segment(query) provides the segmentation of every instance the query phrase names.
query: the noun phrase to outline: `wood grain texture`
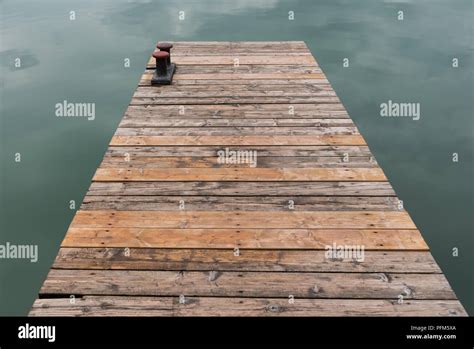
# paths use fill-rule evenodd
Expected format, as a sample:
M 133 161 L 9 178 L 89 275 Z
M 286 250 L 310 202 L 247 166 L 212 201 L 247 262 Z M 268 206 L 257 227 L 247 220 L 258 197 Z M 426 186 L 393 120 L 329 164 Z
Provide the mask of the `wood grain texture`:
M 206 136 L 204 135 L 194 136 L 133 136 L 115 135 L 110 142 L 110 146 L 162 146 L 166 145 L 189 146 L 210 146 L 214 145 L 227 146 L 261 146 L 288 145 L 292 146 L 299 145 L 305 145 L 309 146 L 314 145 L 360 145 L 365 146 L 366 144 L 363 138 L 359 135 L 336 135 L 286 136 L 285 135 L 279 136 L 264 135 L 256 136 L 249 135 L 241 136 Z
M 290 169 L 295 168 L 306 168 L 310 169 L 319 168 L 356 168 L 354 173 L 359 173 L 362 168 L 377 168 L 376 174 L 379 170 L 378 165 L 370 159 L 372 157 L 354 157 L 350 158 L 347 154 L 347 162 L 345 156 L 337 157 L 268 157 L 258 156 L 258 152 L 251 160 L 239 163 L 225 163 L 215 156 L 211 157 L 163 157 L 131 156 L 129 154 L 121 158 L 119 157 L 105 156 L 100 166 L 101 169 L 110 168 L 135 168 L 141 170 L 147 168 L 168 168 L 172 169 L 181 168 L 252 168 L 286 168 Z M 257 175 L 254 179 L 258 179 Z
M 204 229 L 223 228 L 256 228 L 269 229 L 273 228 L 290 229 L 304 228 L 316 229 L 416 229 L 415 225 L 408 214 L 404 211 L 342 211 L 336 212 L 318 211 L 304 212 L 306 211 L 284 212 L 246 211 L 238 212 L 206 211 L 188 211 L 184 210 L 171 212 L 155 211 L 78 211 L 73 220 L 71 227 L 97 228 L 113 226 L 123 228 L 172 228 L 183 229 L 200 228 Z
M 182 203 L 187 210 L 194 211 L 309 211 L 384 211 L 401 210 L 400 203 L 398 197 L 384 196 L 379 197 L 361 196 L 281 196 L 276 197 L 264 196 L 183 196 L 147 196 L 141 195 L 133 196 L 97 195 L 87 195 L 84 199 L 80 210 L 107 210 L 130 211 L 176 211 Z
M 463 316 L 467 315 L 431 254 L 428 247 L 321 69 L 304 42 L 175 42 L 171 57 L 177 68 L 172 85 L 151 86 L 154 61 L 149 61 L 84 199 L 69 228 L 53 265 L 30 312 L 30 316 Z M 255 163 L 223 161 L 217 157 L 224 149 L 256 152 Z M 335 255 L 328 252 L 335 249 L 346 253 Z M 75 295 L 75 303 L 71 304 L 69 295 Z M 295 297 L 293 305 L 288 301 L 290 296 Z
M 197 57 L 189 56 L 176 56 L 173 61 L 178 65 L 213 65 L 217 64 L 226 65 L 244 65 L 249 64 L 272 65 L 316 65 L 316 62 L 313 57 L 309 55 L 287 56 L 271 56 L 267 55 L 261 56 L 252 56 L 242 55 L 228 56 L 230 55 L 222 56 L 201 56 Z M 147 67 L 152 69 L 156 64 L 154 58 L 150 58 Z
M 192 228 L 128 228 L 108 227 L 104 228 L 96 227 L 74 227 L 70 228 L 66 237 L 63 241 L 62 247 L 95 247 L 148 248 L 191 248 L 232 249 L 236 248 L 251 249 L 312 249 L 323 250 L 331 246 L 360 246 L 368 250 L 428 250 L 426 244 L 417 230 L 403 230 L 399 229 L 379 230 L 357 229 L 275 229 L 241 228 L 237 229 L 223 228 L 208 229 Z
M 338 119 L 333 118 L 325 119 L 279 119 L 275 118 L 259 119 L 231 118 L 224 119 L 224 118 L 201 119 L 193 118 L 181 119 L 175 118 L 171 119 L 158 119 L 151 117 L 144 117 L 139 116 L 124 118 L 119 127 L 130 128 L 139 128 L 152 127 L 156 128 L 163 127 L 242 127 L 250 126 L 255 127 L 353 127 L 354 125 L 351 120 L 346 118 Z
M 113 196 L 122 195 L 159 196 L 182 195 L 190 196 L 201 195 L 230 196 L 267 196 L 271 197 L 278 196 L 314 196 L 318 195 L 323 196 L 396 196 L 389 182 L 335 182 L 331 181 L 319 182 L 308 181 L 304 182 L 245 182 L 245 186 L 240 182 L 204 182 L 200 181 L 186 182 L 169 182 L 93 182 L 89 188 L 88 195 L 102 195 Z
M 318 67 L 313 65 L 280 65 L 276 64 L 272 65 L 252 64 L 242 65 L 232 65 L 224 64 L 206 65 L 197 64 L 193 65 L 181 65 L 174 75 L 177 76 L 183 74 L 218 74 L 241 73 L 253 74 L 268 73 L 273 74 L 277 73 L 282 74 L 288 73 L 311 74 L 323 74 L 322 70 Z M 154 71 L 153 68 L 144 72 L 141 79 L 146 79 L 149 84 Z M 268 80 L 260 82 L 263 85 L 268 84 Z M 244 83 L 249 84 L 248 80 L 243 82 Z M 281 79 L 277 79 L 281 83 Z
M 369 157 L 375 162 L 367 146 L 300 146 L 296 145 L 278 146 L 244 146 L 242 145 L 238 148 L 243 151 L 250 150 L 257 151 L 258 157 L 285 157 L 285 161 L 290 160 L 295 157 L 309 157 L 316 159 L 327 157 L 335 157 L 342 158 L 347 155 L 350 161 L 353 157 Z M 131 159 L 138 157 L 178 157 L 182 158 L 187 157 L 216 157 L 218 151 L 223 149 L 219 146 L 178 146 L 173 146 L 110 146 L 105 155 L 107 157 L 118 157 L 124 160 L 127 156 Z
M 328 83 L 308 85 L 308 84 L 303 85 L 299 84 L 287 84 L 279 85 L 273 84 L 265 85 L 249 84 L 245 86 L 237 85 L 233 84 L 229 85 L 214 85 L 210 86 L 202 85 L 194 85 L 178 86 L 172 90 L 164 88 L 158 88 L 155 86 L 142 86 L 137 89 L 133 96 L 136 98 L 144 97 L 153 98 L 159 97 L 166 98 L 178 98 L 176 97 L 186 98 L 191 94 L 195 97 L 200 98 L 223 97 L 264 97 L 287 96 L 295 97 L 314 96 L 337 96 Z
M 286 298 L 291 295 L 297 298 L 315 298 L 396 299 L 401 295 L 407 299 L 454 299 L 455 297 L 443 274 L 338 273 L 246 272 L 145 271 L 125 270 L 76 270 L 72 273 L 63 269 L 52 269 L 41 290 L 45 294 L 75 294 L 112 295 L 201 296 L 259 297 Z
M 322 80 L 326 79 L 325 75 L 321 73 L 211 73 L 207 74 L 199 73 L 189 74 L 178 74 L 173 78 L 177 81 L 184 80 L 211 80 L 215 81 L 222 80 L 258 80 L 263 81 L 279 79 L 297 80 L 300 79 L 313 79 Z
M 220 271 L 247 271 L 338 272 L 362 272 L 427 273 L 442 273 L 429 251 L 383 251 L 365 250 L 365 261 L 358 261 L 355 257 L 330 259 L 326 258 L 326 252 L 321 250 L 295 250 L 241 249 L 236 256 L 233 249 L 186 249 L 173 247 L 165 249 L 155 248 L 119 248 L 113 247 L 99 248 L 62 247 L 57 255 L 53 268 L 58 269 L 100 269 L 135 270 L 170 270 L 179 271 L 183 270 Z
M 332 180 L 339 181 L 385 181 L 387 180 L 383 172 L 380 168 L 254 168 L 250 167 L 224 168 L 197 168 L 98 168 L 93 178 L 94 181 L 111 181 L 115 182 L 134 181 L 243 181 L 259 181 L 263 182 L 270 181 L 328 181 Z
M 194 69 L 180 69 L 178 73 L 174 76 L 174 85 L 181 87 L 200 87 L 207 86 L 216 88 L 220 86 L 222 87 L 239 86 L 244 88 L 254 86 L 263 83 L 268 86 L 277 86 L 294 85 L 300 87 L 322 85 L 329 83 L 326 77 L 321 73 L 319 68 L 311 67 L 287 66 L 279 70 L 284 77 L 280 76 L 276 77 L 274 73 L 268 73 L 266 67 L 274 68 L 271 66 L 253 66 L 248 65 L 235 68 L 229 66 L 199 66 L 199 72 Z M 152 87 L 151 80 L 154 70 L 148 70 L 142 76 L 139 82 L 139 87 Z M 227 72 L 223 76 L 213 73 L 220 67 L 228 67 L 226 68 L 219 68 Z M 192 70 L 195 72 L 184 73 L 184 70 Z
M 185 297 L 185 304 L 181 304 L 178 297 L 136 297 L 89 296 L 77 299 L 75 305 L 71 305 L 68 298 L 37 299 L 29 315 L 33 316 L 174 316 L 263 316 L 267 317 L 284 316 L 312 317 L 341 316 L 413 316 L 417 317 L 426 316 L 466 316 L 466 312 L 458 301 L 450 300 L 407 300 L 400 304 L 395 300 L 329 299 L 296 299 L 294 304 L 289 304 L 288 298 L 280 299 L 243 298 Z
M 216 104 L 214 105 L 225 104 L 233 104 L 237 103 L 244 104 L 254 104 L 258 103 L 265 104 L 302 104 L 306 103 L 310 104 L 319 103 L 341 103 L 337 96 L 305 96 L 279 95 L 277 96 L 247 96 L 243 97 L 239 96 L 223 96 L 201 97 L 187 97 L 183 98 L 179 97 L 132 97 L 131 105 L 147 105 L 152 104 L 175 105 Z M 228 79 L 233 78 L 238 79 L 245 78 L 245 74 L 229 74 L 230 76 L 225 78 Z M 263 73 L 261 77 L 261 79 L 268 78 Z M 187 79 L 193 78 L 196 79 L 197 77 L 188 76 Z M 205 76 L 206 78 L 210 78 L 210 76 Z
M 316 128 L 298 127 L 218 127 L 178 127 L 167 127 L 169 128 L 162 127 L 156 128 L 150 127 L 138 128 L 134 127 L 130 128 L 120 127 L 115 134 L 117 136 L 215 136 L 256 135 L 289 136 L 303 136 L 307 137 L 323 135 L 358 135 L 357 129 L 353 126 L 332 126 L 326 127 L 320 126 Z

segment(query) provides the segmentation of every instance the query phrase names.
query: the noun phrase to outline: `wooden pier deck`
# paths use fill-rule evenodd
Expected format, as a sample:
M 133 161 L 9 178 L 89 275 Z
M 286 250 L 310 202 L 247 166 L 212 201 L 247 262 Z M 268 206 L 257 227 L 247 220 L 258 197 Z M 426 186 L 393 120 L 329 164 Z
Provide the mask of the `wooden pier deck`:
M 151 61 L 112 140 L 87 194 L 68 231 L 52 268 L 30 312 L 31 316 L 121 316 L 355 316 L 458 316 L 466 314 L 409 215 L 401 206 L 393 189 L 317 63 L 303 42 L 178 42 L 172 49 L 172 59 L 178 66 L 172 86 L 150 86 L 153 65 Z M 257 165 L 219 163 L 217 153 L 224 149 L 257 151 Z M 353 257 L 327 257 L 326 246 L 364 246 L 364 260 Z

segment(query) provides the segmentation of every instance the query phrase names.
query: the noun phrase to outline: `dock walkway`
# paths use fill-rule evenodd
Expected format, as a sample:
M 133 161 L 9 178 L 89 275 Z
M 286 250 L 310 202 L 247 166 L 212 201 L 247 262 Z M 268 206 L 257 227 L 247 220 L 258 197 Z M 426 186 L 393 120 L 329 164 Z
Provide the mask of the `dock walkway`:
M 154 63 L 151 59 L 127 110 L 93 179 L 89 190 L 66 235 L 53 266 L 30 313 L 34 316 L 134 315 L 143 316 L 352 316 L 356 315 L 417 316 L 446 316 L 466 314 L 410 217 L 401 205 L 392 187 L 304 42 L 175 42 L 171 57 L 178 67 L 171 86 L 150 86 Z M 256 164 L 245 160 L 248 154 L 256 154 Z M 329 254 L 329 248 L 346 254 Z M 241 152 L 238 162 L 231 156 Z

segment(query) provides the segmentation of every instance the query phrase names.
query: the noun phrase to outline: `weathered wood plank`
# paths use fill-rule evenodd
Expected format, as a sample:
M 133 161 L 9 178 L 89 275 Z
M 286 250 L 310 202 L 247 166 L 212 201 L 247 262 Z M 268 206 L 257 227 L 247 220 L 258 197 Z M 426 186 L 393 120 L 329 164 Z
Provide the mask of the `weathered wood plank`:
M 270 168 L 234 167 L 236 168 L 197 168 L 98 168 L 93 178 L 94 181 L 253 181 L 265 181 L 269 182 L 280 181 L 387 181 L 383 171 L 379 168 Z
M 218 156 L 210 157 L 146 157 L 128 156 L 123 158 L 115 156 L 105 156 L 99 168 L 138 168 L 140 169 L 151 168 L 233 168 L 237 167 L 244 168 L 252 167 L 259 168 L 361 168 L 378 168 L 377 164 L 373 162 L 371 157 L 355 157 L 351 158 L 339 157 L 263 157 L 252 154 L 252 162 L 248 161 L 249 159 L 245 154 L 242 158 L 246 161 L 241 161 L 241 163 L 226 163 L 220 160 Z
M 216 85 L 217 88 L 208 90 L 195 88 L 190 91 L 185 91 L 195 86 L 189 85 L 184 88 L 178 88 L 171 90 L 161 89 L 157 89 L 153 86 L 141 86 L 133 95 L 134 100 L 138 99 L 155 98 L 166 98 L 171 99 L 184 98 L 186 99 L 193 98 L 193 100 L 203 98 L 215 100 L 235 99 L 240 97 L 245 98 L 256 98 L 260 97 L 269 98 L 286 98 L 307 97 L 311 98 L 330 97 L 335 97 L 336 93 L 323 84 L 316 87 L 305 85 L 301 86 L 291 86 L 294 88 L 289 88 L 285 85 L 268 85 L 274 88 L 269 87 L 265 89 L 248 86 L 244 88 L 240 85 L 229 85 L 231 86 Z M 189 97 L 191 93 L 193 97 Z
M 241 249 L 237 257 L 232 249 L 223 250 L 211 249 L 181 249 L 129 248 L 125 250 L 121 248 L 62 248 L 58 252 L 53 268 L 59 269 L 88 269 L 165 270 L 240 271 L 329 272 L 372 272 L 423 273 L 442 273 L 429 251 L 364 251 L 364 261 L 353 258 L 330 259 L 326 257 L 326 252 L 319 250 L 251 250 Z
M 133 195 L 152 196 L 185 195 L 242 196 L 291 196 L 295 197 L 300 196 L 396 196 L 389 182 L 336 182 L 332 181 L 324 182 L 245 182 L 244 186 L 241 182 L 197 182 L 93 182 L 89 189 L 88 195 Z
M 190 47 L 191 48 L 208 46 L 213 47 L 220 47 L 218 46 L 227 47 L 247 47 L 252 49 L 262 47 L 270 47 L 277 48 L 281 45 L 288 45 L 292 50 L 296 48 L 307 48 L 304 41 L 181 41 L 177 42 L 171 41 L 166 41 L 174 44 L 174 48 Z
M 244 151 L 249 150 L 257 151 L 259 157 L 336 157 L 341 158 L 346 156 L 350 159 L 354 157 L 371 157 L 372 155 L 368 147 L 364 146 L 293 146 L 239 146 L 239 149 Z M 143 146 L 130 147 L 122 146 L 109 146 L 105 156 L 110 157 L 116 157 L 124 159 L 126 157 L 149 157 L 207 157 L 216 156 L 218 151 L 223 149 L 219 146 L 162 146 L 158 147 L 150 146 L 143 147 Z
M 250 80 L 244 80 L 239 83 L 235 83 L 235 79 L 226 80 L 230 82 L 226 85 L 222 79 L 217 79 L 216 82 L 206 85 L 199 79 L 200 83 L 185 83 L 190 80 L 177 79 L 182 82 L 174 85 L 173 89 L 165 88 L 168 86 L 158 86 L 154 85 L 144 86 L 139 85 L 135 91 L 136 97 L 143 96 L 153 96 L 154 92 L 158 95 L 166 96 L 165 93 L 178 92 L 183 94 L 179 96 L 186 97 L 194 96 L 194 93 L 213 92 L 220 96 L 227 96 L 223 93 L 242 92 L 243 88 L 259 93 L 268 92 L 270 97 L 274 91 L 285 95 L 304 95 L 308 92 L 320 93 L 324 91 L 332 93 L 329 95 L 336 95 L 328 80 L 324 79 L 279 79 L 269 79 L 273 82 L 258 79 L 254 81 Z M 144 73 L 141 79 L 150 80 L 153 75 L 153 70 Z M 228 74 L 239 74 L 239 72 L 235 71 Z M 315 71 L 313 74 L 319 74 Z M 213 74 L 211 72 L 206 74 Z
M 173 212 L 153 211 L 106 211 L 78 211 L 73 220 L 70 227 L 79 228 L 110 228 L 111 226 L 119 228 L 170 228 L 183 229 L 200 228 L 204 229 L 221 228 L 235 228 L 290 229 L 304 228 L 313 229 L 416 229 L 415 225 L 408 214 L 404 211 L 341 211 L 336 214 L 332 211 L 314 211 L 308 212 L 304 211 L 286 212 L 244 211 L 240 212 L 204 211 L 177 211 Z
M 69 298 L 37 299 L 29 315 L 34 316 L 468 316 L 458 301 L 448 300 L 406 300 L 401 304 L 396 300 L 330 299 L 296 299 L 293 304 L 289 304 L 288 298 L 278 299 L 245 298 L 185 297 L 185 303 L 181 304 L 178 297 L 104 297 L 89 296 L 76 299 L 76 303 L 72 305 Z
M 229 137 L 248 136 L 271 135 L 273 138 L 279 135 L 289 137 L 293 136 L 326 135 L 358 135 L 358 129 L 354 126 L 345 127 L 331 126 L 329 127 L 187 127 L 189 128 L 182 127 L 178 128 L 174 127 L 165 128 L 161 127 L 157 128 L 150 127 L 138 128 L 128 128 L 122 127 L 117 129 L 115 136 L 189 136 L 231 136 Z
M 193 145 L 197 146 L 202 145 L 234 145 L 239 146 L 290 145 L 366 145 L 365 141 L 361 135 L 338 135 L 286 136 L 264 135 L 256 136 L 252 135 L 238 136 L 144 136 L 125 136 L 117 135 L 112 138 L 110 145 L 115 146 L 123 145 L 128 146 L 132 145 L 149 146 L 175 145 L 177 146 L 184 145 L 188 146 Z
M 304 41 L 176 41 L 165 41 L 173 44 L 173 50 L 177 49 L 181 49 L 185 48 L 194 50 L 195 49 L 207 47 L 213 49 L 226 49 L 243 48 L 250 49 L 250 51 L 257 50 L 263 48 L 278 50 L 281 50 L 282 46 L 288 47 L 291 51 L 300 49 L 303 50 L 308 50 L 308 49 Z
M 213 55 L 196 57 L 192 56 L 182 56 L 178 55 L 173 57 L 173 62 L 178 65 L 245 65 L 249 64 L 256 65 L 254 64 L 263 65 L 316 65 L 315 59 L 310 55 L 282 56 L 271 56 L 265 55 L 259 56 L 239 55 L 233 56 L 229 55 L 217 56 Z M 147 68 L 154 68 L 156 64 L 155 60 L 152 56 L 147 64 Z
M 254 229 L 247 228 L 231 229 L 218 228 L 210 229 L 171 228 L 165 229 L 144 227 L 134 228 L 118 228 L 119 224 L 112 226 L 107 226 L 107 222 L 103 223 L 99 222 L 80 224 L 75 221 L 69 229 L 65 238 L 62 243 L 62 247 L 88 247 L 155 248 L 195 248 L 232 249 L 236 248 L 253 249 L 324 249 L 328 246 L 336 245 L 361 246 L 368 250 L 427 250 L 427 246 L 420 234 L 417 230 L 411 230 L 389 229 L 385 230 L 349 229 Z M 105 228 L 91 227 L 97 225 Z
M 257 103 L 266 104 L 302 104 L 307 103 L 311 104 L 318 103 L 340 103 L 339 97 L 335 96 L 284 96 L 278 95 L 280 96 L 249 96 L 243 97 L 235 96 L 213 97 L 187 97 L 183 98 L 177 97 L 132 97 L 130 104 L 133 105 L 148 105 L 152 104 L 169 105 L 175 105 L 218 104 L 233 104 L 237 103 L 244 104 L 253 104 Z
M 246 85 L 243 89 L 242 85 L 212 85 L 208 86 L 200 85 L 195 85 L 177 86 L 172 89 L 161 88 L 154 86 L 139 86 L 132 97 L 137 98 L 153 98 L 157 97 L 164 98 L 189 98 L 190 94 L 194 98 L 215 98 L 258 97 L 318 97 L 337 96 L 328 83 L 327 84 L 309 85 L 285 85 Z
M 246 79 L 206 79 L 201 77 L 201 79 L 186 79 L 178 78 L 172 83 L 176 86 L 187 86 L 191 85 L 196 86 L 203 85 L 212 86 L 217 85 L 215 86 L 241 85 L 244 89 L 247 85 L 256 84 L 263 82 L 268 85 L 283 85 L 287 84 L 300 85 L 315 85 L 328 83 L 327 78 L 311 78 L 305 79 L 300 77 L 296 79 L 284 78 L 262 79 L 258 80 Z M 151 78 L 144 74 L 139 83 L 139 86 L 151 86 Z
M 151 127 L 181 127 L 185 128 L 190 127 L 323 127 L 354 127 L 353 122 L 349 119 L 345 118 L 339 119 L 334 118 L 326 119 L 311 119 L 307 118 L 299 119 L 272 119 L 270 118 L 266 119 L 260 118 L 256 119 L 234 118 L 229 119 L 219 118 L 204 119 L 192 118 L 186 118 L 180 119 L 176 118 L 160 119 L 151 116 L 149 117 L 127 117 L 122 120 L 119 126 L 125 128 L 136 127 L 140 128 Z
M 309 76 L 303 76 L 304 73 L 292 72 L 281 72 L 277 75 L 274 73 L 257 73 L 253 71 L 239 69 L 235 70 L 228 68 L 228 72 L 226 76 L 233 76 L 227 79 L 223 76 L 212 73 L 212 69 L 207 68 L 197 73 L 193 73 L 185 74 L 182 70 L 174 76 L 173 82 L 174 86 L 182 88 L 194 87 L 195 88 L 207 86 L 213 88 L 221 87 L 240 86 L 244 88 L 252 86 L 257 86 L 263 83 L 268 86 L 274 88 L 280 86 L 291 85 L 299 87 L 315 86 L 329 84 L 329 82 L 325 76 L 319 72 L 319 68 L 311 68 L 315 71 Z M 149 70 L 141 76 L 138 87 L 151 87 L 151 80 L 154 70 Z M 243 79 L 234 79 L 237 74 L 245 78 Z M 265 71 L 263 68 L 257 70 Z M 244 67 L 252 67 L 250 66 L 241 66 Z M 297 67 L 295 66 L 286 66 L 289 67 Z M 251 78 L 255 75 L 255 79 Z
M 182 45 L 180 42 L 174 44 L 172 51 L 173 54 L 192 55 L 197 52 L 209 55 L 220 55 L 242 51 L 241 52 L 248 55 L 255 55 L 259 56 L 263 54 L 268 55 L 279 53 L 283 55 L 286 53 L 301 54 L 310 54 L 309 50 L 304 44 L 296 45 L 291 42 L 288 42 L 288 47 L 282 42 L 280 47 L 276 46 L 273 44 L 248 44 L 244 42 L 240 43 L 232 42 L 225 43 L 221 42 L 217 43 L 199 45 L 189 44 Z M 288 50 L 282 50 L 282 47 L 288 48 Z
M 278 47 L 272 44 L 252 44 L 244 43 L 226 42 L 228 43 L 218 42 L 198 45 L 192 44 L 183 44 L 180 42 L 174 44 L 172 51 L 172 56 L 177 56 L 181 55 L 186 56 L 194 56 L 198 55 L 211 56 L 216 55 L 216 56 L 233 54 L 246 55 L 258 55 L 256 56 L 266 55 L 271 56 L 276 55 L 280 56 L 291 55 L 309 55 L 311 54 L 304 43 L 296 45 L 291 42 L 285 43 L 281 43 L 282 46 Z M 281 47 L 285 47 L 285 51 L 281 50 Z
M 198 64 L 194 65 L 184 65 L 179 67 L 175 74 L 177 76 L 184 74 L 222 74 L 245 73 L 249 74 L 253 73 L 258 74 L 262 73 L 273 74 L 285 73 L 314 74 L 323 74 L 322 70 L 318 67 L 313 65 L 259 65 L 255 64 L 251 65 L 241 65 L 237 66 L 229 65 L 203 65 Z M 142 78 L 150 79 L 153 74 L 153 69 L 149 69 L 144 71 Z M 258 84 L 267 84 L 267 81 L 259 81 Z M 244 82 L 248 84 L 250 82 Z M 323 79 L 327 82 L 327 80 Z
M 245 272 L 155 271 L 103 270 L 74 270 L 52 269 L 39 293 L 49 294 L 135 295 L 172 296 L 186 295 L 195 296 L 246 297 L 287 297 L 292 294 L 295 298 L 318 298 L 397 299 L 401 295 L 405 299 L 456 299 L 443 274 L 350 273 L 341 273 Z
M 174 211 L 182 204 L 187 210 L 196 211 L 288 211 L 291 203 L 291 210 L 298 211 L 333 211 L 350 210 L 387 211 L 400 210 L 400 200 L 396 197 L 380 197 L 358 196 L 349 197 L 325 196 L 282 196 L 278 197 L 246 196 L 145 196 L 118 196 L 108 195 L 100 196 L 88 195 L 84 199 L 80 210 L 120 210 L 131 211 L 135 210 L 154 211 Z
M 287 79 L 293 80 L 296 79 L 318 79 L 325 80 L 326 76 L 322 73 L 218 73 L 200 74 L 196 73 L 194 74 L 176 74 L 173 79 L 177 81 L 182 80 L 264 80 Z
M 191 49 L 202 47 L 218 48 L 221 47 L 233 49 L 238 47 L 243 48 L 251 49 L 252 50 L 262 48 L 272 48 L 276 50 L 281 50 L 282 45 L 292 51 L 296 49 L 303 49 L 308 50 L 306 45 L 304 41 L 178 41 L 180 42 L 168 41 L 174 44 L 174 48 L 193 48 Z
M 307 50 L 299 49 L 292 50 L 291 52 L 287 51 L 285 52 L 277 51 L 273 48 L 268 49 L 260 48 L 252 51 L 247 48 L 225 49 L 216 49 L 209 47 L 205 47 L 199 48 L 195 47 L 191 49 L 184 48 L 180 49 L 173 48 L 172 53 L 172 57 L 183 56 L 187 56 L 191 55 L 196 57 L 197 56 L 230 56 L 234 57 L 247 56 L 283 56 L 287 57 L 292 56 L 307 56 L 311 55 Z
M 347 113 L 342 105 L 338 103 L 329 103 L 311 104 L 234 104 L 214 105 L 210 104 L 206 105 L 142 105 L 135 106 L 130 104 L 125 113 L 125 118 L 132 117 L 146 116 L 158 119 L 175 118 L 279 118 L 349 118 Z
M 330 83 L 319 67 L 313 66 L 285 65 L 281 66 L 255 65 L 242 65 L 238 67 L 227 65 L 194 65 L 192 66 L 181 66 L 176 72 L 174 76 L 173 83 L 175 87 L 184 88 L 197 88 L 201 87 L 205 84 L 214 89 L 219 85 L 231 86 L 238 85 L 244 85 L 256 88 L 263 85 L 274 88 L 274 85 L 282 87 L 286 84 L 301 87 L 308 85 L 326 85 Z M 154 70 L 150 68 L 143 73 L 140 79 L 139 86 L 151 86 L 150 83 Z M 241 80 L 234 79 L 238 75 L 246 78 Z M 226 76 L 233 76 L 226 80 Z

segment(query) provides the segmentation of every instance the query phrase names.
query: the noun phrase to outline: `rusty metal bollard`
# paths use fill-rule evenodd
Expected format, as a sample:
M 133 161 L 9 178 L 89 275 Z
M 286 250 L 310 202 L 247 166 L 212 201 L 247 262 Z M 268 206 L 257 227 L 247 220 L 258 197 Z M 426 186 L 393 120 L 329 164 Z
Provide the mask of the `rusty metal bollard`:
M 156 62 L 156 68 L 153 76 L 151 82 L 152 85 L 167 85 L 171 84 L 174 71 L 168 64 L 169 56 L 170 56 L 168 52 L 155 50 L 153 53 L 153 57 L 155 58 Z
M 155 47 L 161 51 L 163 51 L 169 53 L 169 57 L 167 63 L 168 61 L 168 66 L 171 66 L 171 49 L 173 46 L 173 44 L 165 42 L 158 42 L 157 46 Z

